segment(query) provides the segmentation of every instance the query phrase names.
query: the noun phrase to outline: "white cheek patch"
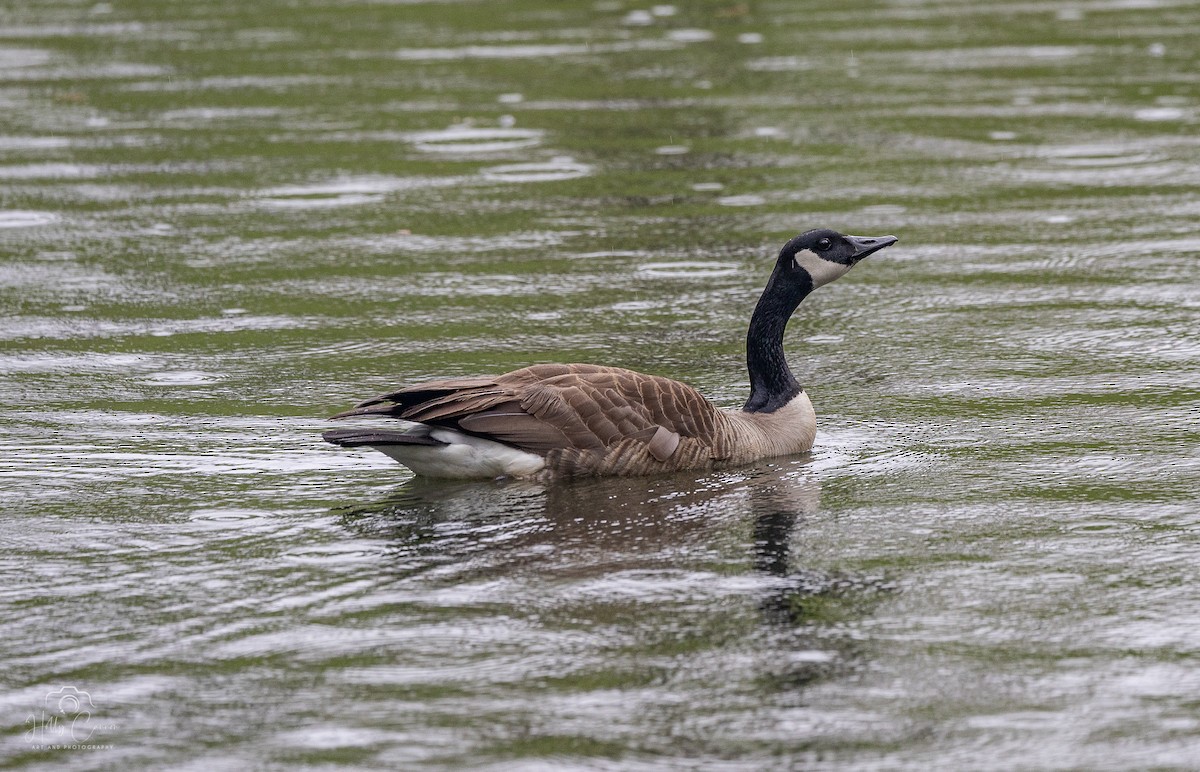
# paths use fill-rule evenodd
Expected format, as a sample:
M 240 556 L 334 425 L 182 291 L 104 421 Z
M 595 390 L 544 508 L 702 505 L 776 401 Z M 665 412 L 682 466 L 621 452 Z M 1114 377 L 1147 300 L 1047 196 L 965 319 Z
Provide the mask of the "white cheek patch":
M 793 259 L 795 264 L 809 273 L 812 279 L 814 289 L 829 283 L 843 276 L 850 270 L 851 266 L 824 259 L 810 250 L 800 250 L 795 254 Z

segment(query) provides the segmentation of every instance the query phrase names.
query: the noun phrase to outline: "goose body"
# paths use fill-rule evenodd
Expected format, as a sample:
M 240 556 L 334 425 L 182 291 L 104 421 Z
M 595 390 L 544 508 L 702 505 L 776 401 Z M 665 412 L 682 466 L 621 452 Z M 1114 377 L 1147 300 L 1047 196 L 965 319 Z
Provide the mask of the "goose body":
M 811 402 L 788 368 L 782 347 L 784 328 L 797 306 L 812 290 L 845 274 L 858 260 L 897 241 L 891 236 L 869 238 L 848 236 L 829 230 L 812 230 L 785 244 L 753 315 L 747 335 L 747 360 L 752 394 L 741 409 L 718 408 L 691 386 L 671 379 L 621 368 L 586 364 L 540 364 L 492 377 L 452 378 L 422 382 L 366 401 L 332 418 L 395 418 L 404 423 L 395 428 L 351 428 L 326 431 L 323 439 L 343 447 L 372 447 L 423 476 L 455 478 L 559 478 L 608 475 L 637 475 L 692 469 L 711 469 L 745 464 L 762 458 L 803 453 L 812 449 L 817 422 Z

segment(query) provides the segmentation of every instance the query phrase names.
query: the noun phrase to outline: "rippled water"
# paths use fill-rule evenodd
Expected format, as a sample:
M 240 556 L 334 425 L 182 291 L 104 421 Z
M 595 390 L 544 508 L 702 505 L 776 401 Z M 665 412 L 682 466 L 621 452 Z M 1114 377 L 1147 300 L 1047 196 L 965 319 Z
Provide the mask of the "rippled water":
M 1196 3 L 1181 0 L 666 4 L 514 2 L 270 3 L 45 0 L 0 10 L 0 557 L 0 761 L 43 768 L 996 769 L 1184 769 L 1200 767 L 1200 148 Z M 542 361 L 601 361 L 688 380 L 723 405 L 745 399 L 741 336 L 775 250 L 790 235 L 818 224 L 902 241 L 808 300 L 789 328 L 789 353 L 821 416 L 815 453 L 726 472 L 555 485 L 423 483 L 382 456 L 322 444 L 323 416 L 391 386 L 430 376 L 498 372 Z

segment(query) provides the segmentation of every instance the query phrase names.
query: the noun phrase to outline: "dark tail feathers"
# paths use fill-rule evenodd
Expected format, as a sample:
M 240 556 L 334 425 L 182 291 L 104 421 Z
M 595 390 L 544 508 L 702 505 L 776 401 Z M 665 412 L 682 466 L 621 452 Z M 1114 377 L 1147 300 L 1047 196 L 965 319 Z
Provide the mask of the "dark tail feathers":
M 431 437 L 427 426 L 406 431 L 401 431 L 378 429 L 335 429 L 324 432 L 322 436 L 325 441 L 344 447 L 353 447 L 391 445 L 417 445 L 438 446 L 447 444 Z

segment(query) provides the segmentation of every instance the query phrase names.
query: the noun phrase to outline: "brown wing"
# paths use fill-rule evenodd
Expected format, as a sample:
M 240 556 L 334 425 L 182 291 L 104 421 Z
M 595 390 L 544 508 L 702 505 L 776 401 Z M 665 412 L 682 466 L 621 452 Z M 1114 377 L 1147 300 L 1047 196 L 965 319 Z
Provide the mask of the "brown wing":
M 682 438 L 689 438 L 688 448 L 708 448 L 720 456 L 715 440 L 719 412 L 695 389 L 676 381 L 619 368 L 576 364 L 568 365 L 538 365 L 491 378 L 454 378 L 422 383 L 369 400 L 337 416 L 386 415 L 436 426 L 445 426 L 512 445 L 542 455 L 572 453 L 584 467 L 590 458 L 601 459 L 619 444 L 647 451 L 653 459 L 663 463 L 676 453 Z

